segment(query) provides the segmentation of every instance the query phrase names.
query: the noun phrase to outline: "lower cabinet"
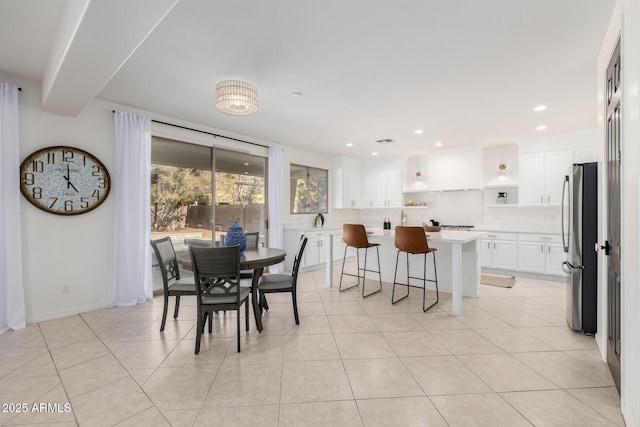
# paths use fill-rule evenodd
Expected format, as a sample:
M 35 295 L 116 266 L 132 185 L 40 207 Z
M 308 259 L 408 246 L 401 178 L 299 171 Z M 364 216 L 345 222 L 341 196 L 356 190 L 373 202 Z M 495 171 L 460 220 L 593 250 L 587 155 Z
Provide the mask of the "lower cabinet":
M 519 270 L 528 272 L 544 274 L 564 276 L 565 274 L 562 269 L 562 263 L 566 260 L 561 241 L 561 236 L 557 235 L 529 234 L 520 234 L 518 245 Z
M 481 250 L 480 255 L 481 266 L 491 268 L 509 270 L 517 270 L 517 233 L 490 233 L 483 239 L 481 239 Z
M 301 267 L 304 268 L 326 263 L 326 256 L 327 246 L 329 243 L 329 236 L 313 237 L 308 236 L 308 240 L 303 257 L 303 261 Z
M 301 268 L 307 269 L 324 265 L 326 262 L 328 248 L 331 236 L 333 237 L 333 261 L 343 260 L 345 245 L 342 240 L 342 229 L 303 230 L 288 229 L 284 231 L 284 248 L 287 254 L 285 261 L 285 270 L 291 271 L 298 243 L 301 235 L 305 235 L 308 239 L 303 256 L 301 264 Z M 355 253 L 350 250 L 347 251 L 347 258 L 355 257 Z
M 562 244 L 560 235 L 528 233 L 499 233 L 489 232 L 480 242 L 480 262 L 482 267 L 499 270 L 514 271 L 519 271 L 544 275 L 563 276 L 567 275 L 562 269 L 562 264 L 566 259 Z

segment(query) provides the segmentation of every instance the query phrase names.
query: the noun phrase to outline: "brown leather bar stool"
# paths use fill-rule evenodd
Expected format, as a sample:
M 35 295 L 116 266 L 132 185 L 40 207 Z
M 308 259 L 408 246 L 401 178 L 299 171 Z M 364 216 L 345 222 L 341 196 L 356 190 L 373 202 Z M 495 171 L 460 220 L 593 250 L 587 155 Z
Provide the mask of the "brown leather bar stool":
M 436 249 L 428 246 L 425 230 L 421 227 L 397 226 L 395 229 L 395 245 L 398 250 L 397 255 L 392 294 L 392 305 L 410 296 L 409 295 L 410 279 L 415 279 L 422 280 L 423 284 L 423 312 L 425 312 L 439 302 L 439 298 L 436 267 L 435 254 Z M 409 254 L 413 255 L 418 254 L 424 254 L 424 264 L 423 277 L 414 277 L 410 276 L 409 267 Z M 400 252 L 405 252 L 407 255 L 407 284 L 397 282 L 396 279 Z M 427 281 L 436 283 L 436 301 L 428 307 L 426 307 L 426 283 Z M 432 253 L 433 257 L 434 273 L 435 279 L 426 279 L 426 265 L 428 253 Z M 395 301 L 395 288 L 396 284 L 407 286 L 407 295 Z
M 343 240 L 346 245 L 343 258 L 342 270 L 340 280 L 339 290 L 342 292 L 353 288 L 359 286 L 361 278 L 362 280 L 362 296 L 365 298 L 381 291 L 382 287 L 380 271 L 379 250 L 378 251 L 379 244 L 369 242 L 366 233 L 364 225 L 360 224 L 343 224 Z M 357 274 L 344 273 L 345 260 L 348 247 L 356 248 Z M 378 273 L 380 286 L 378 290 L 365 295 L 365 278 L 367 270 L 368 272 Z M 375 247 L 377 252 L 378 270 L 368 270 L 367 268 L 367 249 Z M 357 277 L 357 284 L 344 289 L 342 287 L 342 279 L 344 275 Z M 359 254 L 361 249 L 365 250 L 364 261 L 364 265 L 361 269 Z M 362 271 L 362 277 L 360 274 Z

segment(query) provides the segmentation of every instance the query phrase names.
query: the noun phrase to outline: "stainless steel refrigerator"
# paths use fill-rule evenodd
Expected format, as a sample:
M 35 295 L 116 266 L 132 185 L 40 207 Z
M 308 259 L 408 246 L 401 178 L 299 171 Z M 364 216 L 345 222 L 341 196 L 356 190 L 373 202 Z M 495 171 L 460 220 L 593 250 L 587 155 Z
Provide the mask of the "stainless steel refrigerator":
M 568 274 L 566 309 L 567 324 L 574 330 L 582 331 L 586 334 L 595 334 L 597 329 L 597 255 L 596 251 L 598 222 L 597 179 L 597 163 L 573 164 L 564 180 L 561 218 L 563 247 L 567 257 L 562 269 Z

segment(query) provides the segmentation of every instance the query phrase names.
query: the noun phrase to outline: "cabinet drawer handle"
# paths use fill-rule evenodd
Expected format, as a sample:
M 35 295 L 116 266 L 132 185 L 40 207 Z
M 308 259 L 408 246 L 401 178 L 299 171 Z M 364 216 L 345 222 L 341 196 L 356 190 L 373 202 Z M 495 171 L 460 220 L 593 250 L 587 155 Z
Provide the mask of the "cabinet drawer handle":
M 550 255 L 551 251 L 551 246 L 548 246 L 548 252 Z
M 547 237 L 541 237 L 540 240 L 550 240 L 553 238 Z
M 550 197 L 548 194 L 548 202 L 546 203 L 550 204 L 551 202 L 550 201 Z
M 542 245 L 540 246 L 541 250 L 541 253 L 545 252 L 544 251 L 544 246 Z
M 543 204 L 543 197 L 541 194 L 540 199 L 540 204 Z
M 497 236 L 495 235 L 488 235 L 487 237 L 495 238 Z

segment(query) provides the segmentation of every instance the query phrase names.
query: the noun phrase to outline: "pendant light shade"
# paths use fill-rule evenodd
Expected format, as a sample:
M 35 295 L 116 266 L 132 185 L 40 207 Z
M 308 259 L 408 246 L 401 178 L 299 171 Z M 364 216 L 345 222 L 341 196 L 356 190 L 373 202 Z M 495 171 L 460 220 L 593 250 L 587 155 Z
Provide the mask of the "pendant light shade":
M 258 109 L 257 88 L 251 84 L 246 82 L 235 80 L 228 80 L 217 83 L 216 88 L 216 106 L 218 110 L 224 113 L 232 115 L 240 115 L 242 116 L 254 114 Z

